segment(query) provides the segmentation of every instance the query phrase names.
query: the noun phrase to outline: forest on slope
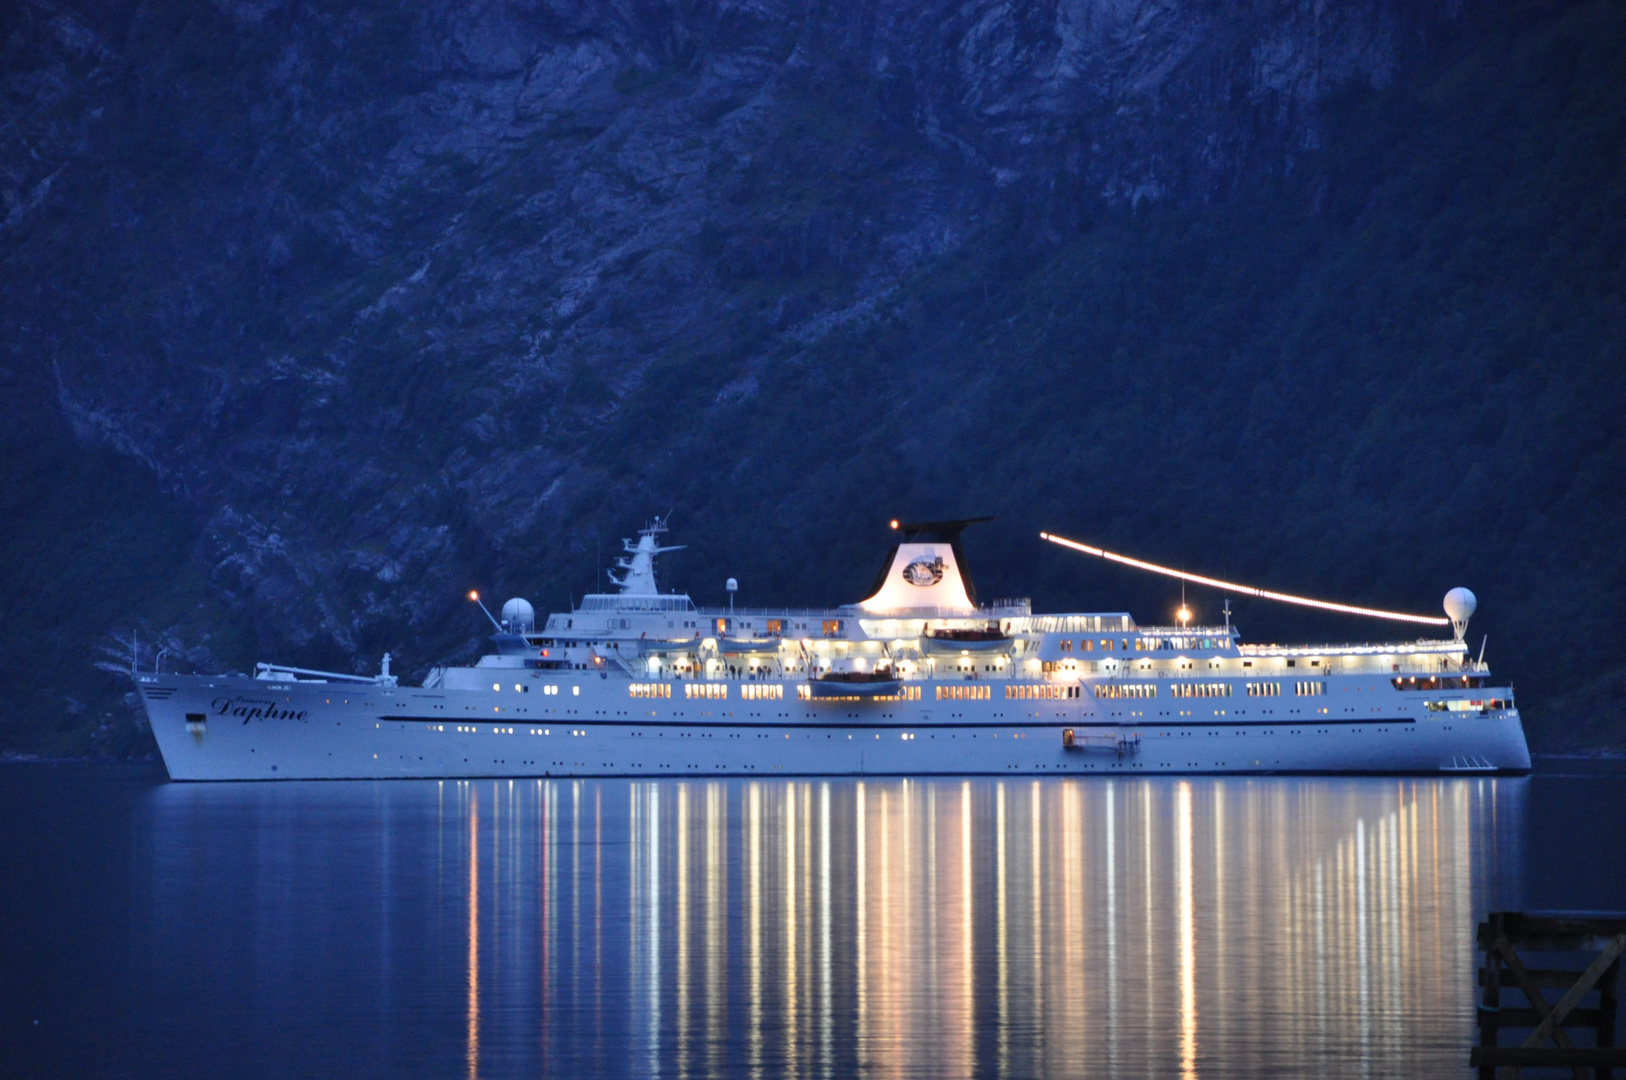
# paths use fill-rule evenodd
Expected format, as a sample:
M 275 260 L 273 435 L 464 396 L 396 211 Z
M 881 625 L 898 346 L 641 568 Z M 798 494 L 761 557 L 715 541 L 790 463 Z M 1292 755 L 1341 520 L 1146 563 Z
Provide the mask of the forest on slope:
M 1447 24 L 1410 27 L 1380 4 L 1334 48 L 1285 4 L 1224 54 L 1188 50 L 1130 126 L 1110 93 L 1019 116 L 931 107 L 927 60 L 905 81 L 852 90 L 806 38 L 785 45 L 772 92 L 719 100 L 694 59 L 740 28 L 603 68 L 603 85 L 485 158 L 437 147 L 413 181 L 387 189 L 374 175 L 397 143 L 332 132 L 316 105 L 248 107 L 254 129 L 199 150 L 178 123 L 219 105 L 181 85 L 242 101 L 244 72 L 283 70 L 296 28 L 256 24 L 228 39 L 191 24 L 106 30 L 76 89 L 9 98 L 25 120 L 122 108 L 120 139 L 87 127 L 58 180 L 13 183 L 0 247 L 6 475 L 0 531 L 6 621 L 0 749 L 50 753 L 140 753 L 150 746 L 108 661 L 135 627 L 177 665 L 241 670 L 259 658 L 369 670 L 387 648 L 410 673 L 478 649 L 482 627 L 456 599 L 469 584 L 557 609 L 590 588 L 622 536 L 669 507 L 685 552 L 669 557 L 665 582 L 714 604 L 733 575 L 748 605 L 841 603 L 860 597 L 885 546 L 887 518 L 996 514 L 966 539 L 982 596 L 1032 595 L 1039 610 L 1128 610 L 1147 623 L 1166 621 L 1179 587 L 1042 546 L 1041 528 L 1221 577 L 1425 613 L 1455 584 L 1477 591 L 1488 660 L 1512 678 L 1536 749 L 1626 749 L 1626 632 L 1616 614 L 1626 559 L 1615 532 L 1625 505 L 1626 8 L 1602 3 L 1470 9 Z M 1235 618 L 1249 641 L 1394 636 L 1389 627 L 1236 599 Z M 1236 70 L 1257 70 L 1282 37 L 1320 65 L 1314 101 L 1226 89 Z M 388 78 L 407 30 L 370 27 L 362 55 L 357 99 L 413 92 Z M 962 104 L 1055 60 L 1022 44 L 1031 28 L 956 95 Z M 657 177 L 642 188 L 584 190 L 605 144 Z M 349 141 L 324 158 L 318 141 L 272 167 L 263 146 L 298 136 Z M 697 136 L 650 124 L 678 103 L 713 119 Z M 28 52 L 54 22 L 13 19 L 8 48 Z M 956 31 L 957 57 L 988 36 L 987 20 Z M 701 174 L 693 206 L 663 178 Z M 1191 591 L 1200 618 L 1215 618 L 1222 597 Z M 573 210 L 533 210 L 568 185 Z M 569 247 L 596 255 L 556 279 Z M 1069 165 L 1111 136 L 1099 164 Z

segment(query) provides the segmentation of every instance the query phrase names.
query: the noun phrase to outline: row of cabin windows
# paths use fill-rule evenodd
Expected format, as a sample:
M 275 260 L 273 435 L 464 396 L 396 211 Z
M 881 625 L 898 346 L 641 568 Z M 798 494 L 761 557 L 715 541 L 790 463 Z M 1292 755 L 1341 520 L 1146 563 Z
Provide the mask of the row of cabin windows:
M 1487 685 L 1487 676 L 1442 676 L 1422 677 L 1412 676 L 1410 677 L 1396 677 L 1391 680 L 1397 690 L 1469 689 L 1474 688 L 1482 688 Z
M 1009 699 L 1030 700 L 1058 700 L 1080 697 L 1080 687 L 1076 685 L 1071 686 L 1061 685 L 1015 685 L 1005 687 L 1005 697 Z
M 1062 653 L 1103 651 L 1143 651 L 1203 650 L 1222 649 L 1227 645 L 1226 639 L 1202 638 L 1187 638 L 1077 639 L 1059 639 L 1058 651 Z
M 1209 697 L 1232 697 L 1232 688 L 1230 683 L 1177 683 L 1171 685 L 1171 696 L 1178 698 Z
M 1170 683 L 1170 696 L 1177 698 L 1210 697 L 1233 697 L 1233 685 L 1229 683 Z M 1105 684 L 1094 687 L 1094 693 L 1099 698 L 1154 698 L 1158 696 L 1158 684 Z M 1246 688 L 1248 696 L 1262 697 L 1279 696 L 1281 692 L 1281 683 L 1247 683 Z M 1326 694 L 1326 683 L 1319 681 L 1302 681 L 1295 683 L 1295 695 L 1300 696 L 1320 696 Z
M 743 629 L 749 633 L 756 629 L 755 624 L 749 620 L 742 621 L 727 617 L 717 617 L 713 624 L 714 632 L 719 635 L 725 635 Z M 782 636 L 789 630 L 809 630 L 809 623 L 793 623 L 787 624 L 786 620 L 774 618 L 764 620 L 762 632 L 770 636 Z M 844 620 L 834 619 L 822 620 L 821 626 L 822 634 L 827 637 L 838 636 L 843 632 Z M 688 621 L 683 623 L 683 628 L 698 628 L 698 622 Z
M 1006 685 L 1004 697 L 1015 700 L 1057 700 L 1079 697 L 1079 686 L 1031 685 Z M 1232 697 L 1234 691 L 1231 683 L 1170 683 L 1170 696 L 1175 698 Z M 1096 698 L 1157 698 L 1158 684 L 1102 684 L 1092 688 Z M 938 686 L 936 690 L 936 700 L 991 700 L 991 688 L 987 686 Z M 728 699 L 730 687 L 725 683 L 690 683 L 684 685 L 685 697 L 692 699 Z M 740 686 L 741 698 L 748 700 L 783 700 L 783 684 L 759 683 Z M 631 698 L 671 698 L 671 683 L 633 683 L 628 686 Z M 1247 696 L 1272 697 L 1281 695 L 1281 683 L 1246 683 Z M 1295 696 L 1323 696 L 1326 692 L 1326 683 L 1319 681 L 1294 682 Z M 919 700 L 920 687 L 903 687 L 899 699 Z M 798 696 L 804 700 L 809 697 L 805 686 L 798 686 Z
M 715 620 L 715 633 L 719 635 L 726 635 L 741 628 L 737 621 L 726 617 L 720 617 Z M 785 622 L 780 619 L 767 619 L 762 632 L 770 636 L 782 636 L 785 630 Z M 833 632 L 830 628 L 832 622 L 839 630 L 839 620 L 826 621 L 824 633 L 829 634 Z M 754 626 L 748 622 L 742 628 L 749 632 L 754 630 Z M 805 625 L 800 628 L 805 629 Z
M 936 700 L 991 700 L 991 688 L 985 684 L 980 686 L 936 686 Z
M 1188 637 L 1177 638 L 1136 638 L 1134 646 L 1136 651 L 1210 650 L 1224 648 L 1228 642 L 1224 639 Z
M 1122 699 L 1127 698 L 1134 699 L 1155 698 L 1157 694 L 1157 684 L 1106 684 L 1093 687 L 1096 698 L 1104 699 Z

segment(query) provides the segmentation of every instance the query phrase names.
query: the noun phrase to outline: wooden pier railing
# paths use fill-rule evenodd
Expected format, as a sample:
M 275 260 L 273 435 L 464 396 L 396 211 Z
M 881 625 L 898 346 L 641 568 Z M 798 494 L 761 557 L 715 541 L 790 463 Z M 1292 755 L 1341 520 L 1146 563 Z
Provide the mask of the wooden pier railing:
M 1478 1013 L 1480 1044 L 1471 1051 L 1470 1064 L 1477 1067 L 1482 1080 L 1518 1076 L 1520 1068 L 1571 1068 L 1577 1077 L 1609 1078 L 1626 1069 L 1626 1047 L 1616 1046 L 1622 952 L 1626 950 L 1626 913 L 1494 912 L 1478 928 L 1477 943 L 1485 958 L 1479 974 L 1482 997 Z

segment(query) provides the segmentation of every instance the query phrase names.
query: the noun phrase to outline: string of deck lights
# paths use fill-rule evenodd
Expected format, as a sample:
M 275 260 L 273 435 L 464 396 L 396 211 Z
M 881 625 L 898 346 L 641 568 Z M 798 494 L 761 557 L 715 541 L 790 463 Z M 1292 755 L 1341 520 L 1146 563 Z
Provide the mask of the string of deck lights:
M 1440 626 L 1451 625 L 1451 620 L 1443 617 L 1414 615 L 1324 601 L 1266 590 L 1182 571 L 1107 551 L 1045 532 L 1040 532 L 1041 539 L 1087 554 L 1094 555 L 1124 565 L 1236 593 L 1325 610 L 1419 624 Z

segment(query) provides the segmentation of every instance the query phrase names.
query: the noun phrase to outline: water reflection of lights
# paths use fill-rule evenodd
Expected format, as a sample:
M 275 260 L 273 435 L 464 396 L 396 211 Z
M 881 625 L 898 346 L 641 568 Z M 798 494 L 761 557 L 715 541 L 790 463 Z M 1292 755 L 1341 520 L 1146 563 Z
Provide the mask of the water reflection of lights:
M 1176 791 L 1177 815 L 1177 876 L 1180 1000 L 1180 1064 L 1182 1076 L 1196 1076 L 1196 1030 L 1197 1022 L 1195 938 L 1193 899 L 1192 830 L 1191 788 L 1189 782 L 1181 782 Z
M 465 789 L 468 796 L 467 811 L 467 854 L 468 878 L 466 903 L 467 921 L 466 941 L 467 953 L 466 1057 L 467 1076 L 472 1080 L 479 1076 L 480 1035 L 480 951 L 479 850 L 480 838 L 478 793 L 471 787 Z
M 1289 1069 L 1388 1074 L 1456 1067 L 1470 1033 L 1471 929 L 1486 883 L 1491 814 L 1518 815 L 1518 786 L 1496 781 L 1315 781 L 1232 779 L 1170 781 L 538 783 L 503 789 L 467 784 L 449 815 L 462 815 L 461 913 L 466 924 L 466 1073 L 472 1077 L 517 1056 L 631 1063 L 641 1072 L 703 1077 L 744 1069 L 761 1076 L 991 1072 L 1009 1076 L 1060 1071 L 1085 1062 L 1110 1075 L 1169 1073 L 1195 1077 Z

